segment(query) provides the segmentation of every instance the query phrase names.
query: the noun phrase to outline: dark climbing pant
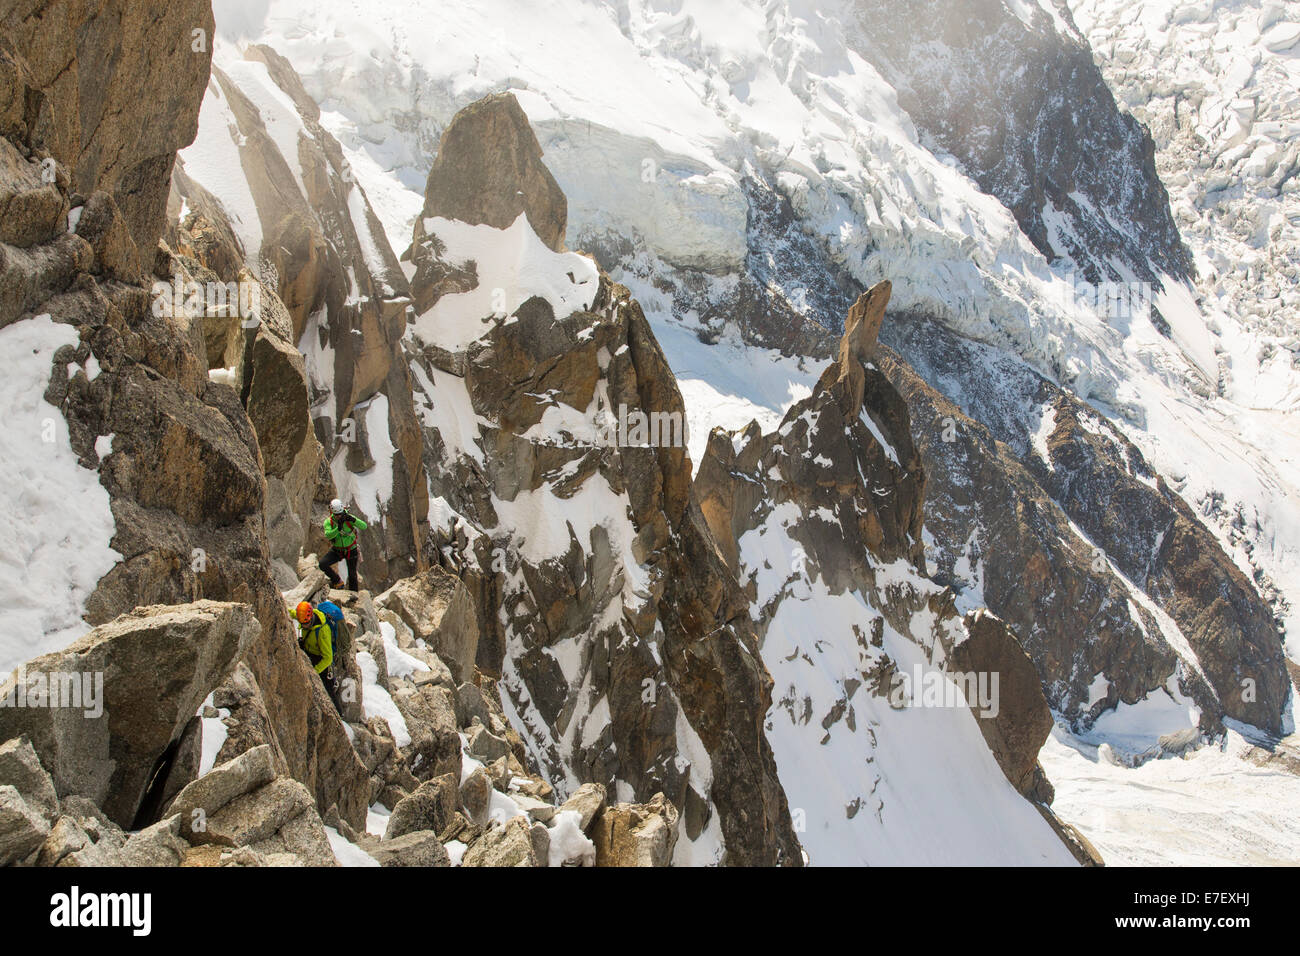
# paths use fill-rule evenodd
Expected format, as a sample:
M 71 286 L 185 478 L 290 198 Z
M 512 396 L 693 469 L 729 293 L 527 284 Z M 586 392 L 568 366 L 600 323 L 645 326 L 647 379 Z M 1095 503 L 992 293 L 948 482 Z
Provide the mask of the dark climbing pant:
M 343 717 L 344 712 L 342 703 L 340 699 L 340 688 L 338 680 L 333 676 L 333 668 L 330 668 L 319 675 L 326 690 L 340 717 Z
M 347 590 L 358 591 L 357 580 L 358 551 L 355 547 L 346 550 L 335 547 L 321 557 L 318 566 L 327 576 L 332 588 L 340 588 L 342 583 L 335 569 L 336 565 L 341 561 L 346 562 L 348 579 Z

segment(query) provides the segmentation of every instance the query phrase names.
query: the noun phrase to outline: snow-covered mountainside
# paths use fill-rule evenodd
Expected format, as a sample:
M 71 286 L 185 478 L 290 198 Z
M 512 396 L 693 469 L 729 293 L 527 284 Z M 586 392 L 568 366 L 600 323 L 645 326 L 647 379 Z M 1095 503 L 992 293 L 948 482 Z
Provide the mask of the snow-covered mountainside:
M 789 350 L 801 314 L 835 327 L 854 291 L 889 276 L 897 309 L 931 314 L 958 333 L 998 345 L 1117 421 L 1193 508 L 1207 515 L 1231 557 L 1264 589 L 1285 622 L 1297 587 L 1297 514 L 1286 466 L 1294 452 L 1286 415 L 1294 370 L 1284 349 L 1233 373 L 1236 381 L 1265 377 L 1285 384 L 1263 403 L 1221 386 L 1219 354 L 1227 332 L 1185 283 L 1188 256 L 1159 210 L 1166 201 L 1143 132 L 1115 109 L 1065 11 L 1052 6 L 973 4 L 951 39 L 919 43 L 869 29 L 885 16 L 873 4 L 709 3 L 675 5 L 570 3 L 521 14 L 511 3 L 448 5 L 436 24 L 426 25 L 413 4 L 343 4 L 312 12 L 289 1 L 268 5 L 217 4 L 228 36 L 266 39 L 293 61 L 367 187 L 396 247 L 402 245 L 419 199 L 414 193 L 437 134 L 453 110 L 491 89 L 516 88 L 570 203 L 569 245 L 590 250 L 643 301 L 651 322 L 699 328 L 712 340 L 735 315 L 744 340 Z M 693 367 L 706 362 L 683 353 L 674 364 L 705 407 L 752 406 L 770 417 L 789 403 L 789 388 L 753 382 L 722 401 Z M 987 101 L 1016 80 L 987 66 L 1008 61 L 1019 74 L 1068 55 L 1070 70 L 1036 80 L 1065 84 L 1043 103 Z M 1110 316 L 1087 282 L 1100 276 L 1125 281 L 1153 278 L 1151 313 Z M 949 60 L 968 79 L 932 106 L 935 74 Z M 1095 144 L 1061 125 L 1082 106 Z M 990 156 L 1020 156 L 1017 176 Z M 987 124 L 954 126 L 956 116 L 988 116 Z
M 3 598 L 16 626 L 1 630 L 0 781 L 7 817 L 0 864 L 561 866 L 980 864 L 1278 861 L 1300 856 L 1300 829 L 1269 825 L 1267 800 L 1292 801 L 1300 765 L 1292 674 L 1300 675 L 1300 499 L 1291 471 L 1297 450 L 1296 93 L 1300 19 L 1282 4 L 998 0 L 449 0 L 434 11 L 416 0 L 180 0 L 155 16 L 127 0 L 76 9 L 0 6 L 0 181 L 0 341 L 21 352 L 0 408 L 27 436 L 0 494 L 22 527 Z M 360 588 L 333 589 L 318 563 L 339 497 L 360 517 Z M 78 688 L 67 674 L 99 673 L 112 721 L 63 719 L 65 703 L 8 705 Z M 343 609 L 333 646 L 300 642 L 295 610 L 328 597 Z
M 1300 378 L 1300 13 L 1293 4 L 1274 2 L 1181 3 L 1157 0 L 1136 5 L 1094 0 L 1077 0 L 1071 7 L 1119 101 L 1152 130 L 1160 176 L 1170 190 L 1172 209 L 1196 263 L 1195 302 L 1212 337 L 1218 396 L 1210 411 L 1265 454 L 1252 453 L 1245 444 L 1220 445 L 1218 429 L 1197 428 L 1189 437 L 1214 453 L 1191 463 L 1184 492 L 1235 547 L 1238 558 L 1256 568 L 1265 594 L 1277 594 L 1279 612 L 1296 633 L 1296 559 L 1292 549 L 1300 531 L 1291 512 L 1268 502 L 1295 501 Z M 1259 472 L 1253 481 L 1233 466 L 1239 455 Z M 1293 660 L 1300 656 L 1293 639 L 1288 646 Z
M 1159 709 L 1168 684 L 1198 700 L 1159 732 L 1197 725 L 1238 704 L 1232 682 L 1245 675 L 1273 686 L 1266 712 L 1236 713 L 1272 730 L 1290 731 L 1289 685 L 1268 631 L 1290 634 L 1300 589 L 1300 499 L 1288 474 L 1298 444 L 1291 417 L 1297 380 L 1284 309 L 1221 307 L 1205 296 L 1209 244 L 1185 218 L 1186 190 L 1222 197 L 1203 176 L 1171 174 L 1171 162 L 1188 160 L 1155 122 L 1156 144 L 1123 108 L 1151 95 L 1134 65 L 1132 87 L 1119 80 L 1096 31 L 1147 33 L 1120 13 L 1050 2 L 885 5 L 868 2 L 561 3 L 524 11 L 511 2 L 447 4 L 432 24 L 410 3 L 335 4 L 324 10 L 281 0 L 270 4 L 218 3 L 218 24 L 227 42 L 265 41 L 294 63 L 399 251 L 405 248 L 439 137 L 454 111 L 487 92 L 514 90 L 569 201 L 566 244 L 588 251 L 638 298 L 680 384 L 697 468 L 710 427 L 776 426 L 788 408 L 809 393 L 832 350 L 820 326 L 836 332 L 855 294 L 884 277 L 893 282 L 893 308 L 993 351 L 992 376 L 973 366 L 960 383 L 943 371 L 942 336 L 882 334 L 935 390 L 1003 442 L 1031 473 L 1034 501 L 1056 515 L 1063 544 L 1046 547 L 1056 583 L 1083 576 L 1105 616 L 1110 650 L 1071 664 L 1036 656 L 1053 707 L 1072 721 L 1140 703 Z M 1218 541 L 1221 571 L 1245 597 L 1235 624 L 1265 669 L 1193 690 L 1209 669 L 1197 656 L 1215 640 L 1199 597 L 1149 573 L 1166 561 L 1161 527 L 1121 530 L 1123 503 L 1078 500 L 1077 489 L 1107 473 L 1109 454 L 1138 490 L 1158 474 Z M 999 553 L 994 513 L 982 502 L 970 518 L 935 523 L 931 554 L 971 607 L 983 603 L 990 580 L 1006 579 L 1004 614 L 1016 611 L 1016 571 Z M 1053 465 L 1053 401 L 1041 392 L 1058 388 L 1082 403 L 1116 436 L 1093 464 Z M 1296 61 L 1285 41 L 1286 15 L 1264 9 L 1261 75 L 1279 83 Z M 1269 115 L 1257 134 L 1285 144 L 1266 176 L 1285 204 L 1291 128 Z M 1286 304 L 1287 287 L 1257 281 L 1261 266 L 1226 280 L 1238 299 Z M 1118 303 L 1096 293 L 1099 280 L 1134 292 Z M 1090 642 L 1087 619 L 1066 613 L 1062 624 Z M 1143 671 L 1121 672 L 1146 647 L 1157 648 Z M 1168 39 L 1145 55 L 1197 49 Z M 1270 315 L 1269 348 L 1250 312 Z M 938 437 L 948 417 L 913 423 Z M 1018 408 L 1025 387 L 1040 392 L 1035 408 Z M 1290 226 L 1280 211 L 1269 227 L 1281 237 Z M 1133 563 L 1145 547 L 1156 564 Z M 1128 442 L 1146 461 L 1129 464 Z
M 944 664 L 953 646 L 976 648 L 942 588 L 926 580 L 921 562 L 919 465 L 910 454 L 900 500 L 911 501 L 908 521 L 839 544 L 855 571 L 824 576 L 814 563 L 815 597 L 806 609 L 842 648 L 811 672 L 774 654 L 803 641 L 797 600 L 776 614 L 788 556 L 766 527 L 748 531 L 771 539 L 755 552 L 744 528 L 707 525 L 696 501 L 683 427 L 667 449 L 600 438 L 603 420 L 632 408 L 685 423 L 678 387 L 638 305 L 589 259 L 562 249 L 568 208 L 513 97 L 489 97 L 463 110 L 444 132 L 396 294 L 413 304 L 398 356 L 409 364 L 409 399 L 422 426 L 432 559 L 466 582 L 480 611 L 476 666 L 499 679 L 504 708 L 532 760 L 561 795 L 595 779 L 620 799 L 648 801 L 661 792 L 682 812 L 674 859 L 677 863 L 791 862 L 798 846 L 812 862 L 1068 863 L 1089 857 L 1081 842 L 1050 811 L 1051 791 L 1033 757 L 1051 719 L 1035 673 L 1012 637 L 992 627 L 991 648 L 1010 651 L 1029 679 L 992 710 L 1018 716 L 1012 697 L 1035 715 L 1028 731 L 986 730 L 961 697 Z M 894 444 L 909 440 L 901 402 L 874 370 L 870 395 L 880 410 L 863 412 L 853 440 L 826 452 L 837 458 L 879 440 L 890 451 L 861 463 L 853 484 L 792 515 L 784 507 L 772 516 L 818 526 L 831 511 L 871 513 L 881 495 Z M 300 168 L 300 182 L 320 180 L 317 145 L 330 155 L 330 140 L 311 126 L 312 109 L 299 104 L 298 131 L 254 152 L 225 123 L 201 117 L 198 140 L 182 156 L 184 202 L 210 193 L 201 180 L 223 167 L 214 157 L 232 143 L 251 164 Z M 246 102 L 267 123 L 295 87 L 271 50 L 222 44 L 215 54 L 212 102 Z M 394 418 L 372 420 L 353 443 L 335 442 L 318 426 L 336 485 L 377 488 L 381 502 L 393 493 Z M 348 365 L 319 345 L 344 336 L 354 312 L 321 313 L 302 333 L 306 376 L 326 395 Z M 251 269 L 266 252 L 266 211 L 253 178 L 248 224 L 231 223 Z M 935 708 L 896 698 L 889 676 L 905 666 L 907 679 L 936 683 L 951 700 Z M 700 356 L 738 348 L 747 362 L 799 366 L 737 343 L 706 346 L 693 340 Z M 866 344 L 826 372 L 861 376 Z M 193 244 L 199 223 L 185 210 L 176 241 Z M 798 398 L 825 408 L 831 392 L 817 383 Z M 782 675 L 781 699 L 771 710 L 768 670 Z M 872 345 L 889 296 L 874 297 Z M 954 785 L 936 790 L 931 781 L 943 766 Z M 245 106 L 239 133 L 259 127 Z M 747 560 L 725 565 L 717 549 Z M 288 292 L 295 282 L 269 274 Z M 359 390 L 358 407 L 377 400 Z

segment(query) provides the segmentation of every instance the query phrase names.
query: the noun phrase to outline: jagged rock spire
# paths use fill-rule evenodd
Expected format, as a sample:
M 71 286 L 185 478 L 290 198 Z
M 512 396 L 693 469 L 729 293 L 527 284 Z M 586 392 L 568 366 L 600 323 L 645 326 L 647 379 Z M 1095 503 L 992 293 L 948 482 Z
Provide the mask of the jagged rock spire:
M 512 93 L 500 93 L 481 99 L 457 113 L 444 131 L 437 156 L 427 179 L 423 216 L 436 216 L 505 229 L 524 212 L 539 238 L 554 251 L 563 251 L 567 219 L 567 198 L 543 162 L 541 148 L 521 107 Z

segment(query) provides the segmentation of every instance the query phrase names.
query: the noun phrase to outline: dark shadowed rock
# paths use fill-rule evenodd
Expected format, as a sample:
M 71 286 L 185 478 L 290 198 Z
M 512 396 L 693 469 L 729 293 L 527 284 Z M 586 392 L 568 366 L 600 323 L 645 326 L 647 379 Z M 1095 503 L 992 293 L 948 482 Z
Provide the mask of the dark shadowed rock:
M 130 246 L 119 266 L 137 276 L 152 267 L 155 245 L 163 227 L 169 175 L 176 150 L 189 144 L 195 136 L 200 102 L 208 79 L 215 22 L 208 0 L 185 0 L 155 8 L 122 0 L 72 7 L 43 0 L 21 0 L 0 7 L 0 33 L 22 54 L 21 84 L 38 93 L 31 112 L 13 133 L 47 150 L 68 171 L 71 191 L 86 196 L 104 189 L 122 213 Z M 194 30 L 202 30 L 207 40 L 200 49 L 194 47 Z
M 1038 755 L 1053 726 L 1053 718 L 1033 663 L 1004 623 L 986 611 L 976 611 L 965 616 L 967 638 L 953 646 L 946 666 L 951 671 L 966 674 L 998 675 L 996 713 L 986 713 L 972 700 L 971 707 L 983 736 L 999 765 L 1018 792 L 1038 802 L 1050 804 L 1053 797 L 1052 788 L 1038 762 Z

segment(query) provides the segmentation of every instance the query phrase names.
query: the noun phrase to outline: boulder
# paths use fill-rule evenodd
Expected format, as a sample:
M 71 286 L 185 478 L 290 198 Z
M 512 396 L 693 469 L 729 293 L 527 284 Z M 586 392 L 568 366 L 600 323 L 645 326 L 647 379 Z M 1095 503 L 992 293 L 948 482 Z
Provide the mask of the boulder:
M 94 843 L 104 843 L 112 847 L 123 847 L 127 837 L 122 828 L 108 819 L 98 807 L 88 799 L 79 795 L 70 795 L 61 800 L 61 812 L 63 816 L 72 818 Z
M 447 867 L 451 865 L 448 853 L 436 834 L 429 829 L 406 833 L 393 839 L 378 840 L 373 838 L 364 838 L 360 844 L 365 851 L 380 863 L 381 867 Z
M 595 865 L 599 867 L 666 867 L 670 864 L 677 835 L 678 812 L 662 793 L 658 793 L 646 804 L 619 803 L 608 806 L 594 820 L 590 836 L 596 848 Z
M 462 860 L 462 867 L 535 867 L 544 864 L 537 856 L 532 834 L 532 829 L 523 816 L 511 818 L 503 825 L 493 825 L 482 833 L 467 849 Z
M 459 780 L 462 760 L 460 733 L 457 727 L 452 694 L 447 688 L 436 685 L 426 685 L 418 688 L 403 686 L 395 688 L 393 700 L 406 722 L 412 741 L 404 750 L 410 770 L 419 780 L 449 773 Z
M 370 796 L 370 778 L 321 682 L 296 644 L 286 617 L 283 632 L 271 641 L 262 641 L 214 695 L 216 706 L 230 709 L 227 739 L 218 758 L 224 761 L 263 743 L 272 745 L 291 775 L 311 788 L 319 807 L 338 805 L 340 816 L 355 828 L 363 827 Z
M 0 784 L 0 866 L 7 866 L 25 859 L 42 845 L 50 832 L 50 826 L 40 811 L 28 804 L 14 787 Z
M 79 675 L 102 679 L 103 714 L 91 720 L 81 708 L 0 708 L 0 738 L 27 734 L 43 765 L 49 770 L 59 794 L 83 793 L 105 809 L 106 814 L 124 828 L 132 825 L 159 760 L 178 739 L 204 699 L 224 679 L 259 634 L 259 624 L 247 605 L 201 601 L 186 605 L 141 608 L 97 628 L 68 647 L 28 663 L 25 678 L 29 685 L 47 675 Z M 9 685 L 0 689 L 0 696 L 13 690 Z
M 288 777 L 279 777 L 252 792 L 238 796 L 201 822 L 191 822 L 190 841 L 195 844 L 210 844 L 229 847 L 246 846 L 266 857 L 291 856 L 301 865 L 332 866 L 337 864 L 311 794 L 300 782 Z
M 190 845 L 180 836 L 182 820 L 181 816 L 175 815 L 158 822 L 130 836 L 117 854 L 114 865 L 127 866 L 168 867 L 179 866 Z
M 168 816 L 179 816 L 182 821 L 182 832 L 188 837 L 192 835 L 195 822 L 212 816 L 236 798 L 257 790 L 273 781 L 280 771 L 274 750 L 270 745 L 260 745 L 244 752 L 235 758 L 212 768 L 209 772 L 184 788 L 166 810 Z
M 989 675 L 988 686 L 992 688 L 991 675 L 998 675 L 996 704 L 987 714 L 972 700 L 971 707 L 982 734 L 1002 770 L 1017 791 L 1041 803 L 1051 803 L 1053 792 L 1038 762 L 1038 754 L 1051 731 L 1053 719 L 1034 664 L 1004 622 L 982 608 L 965 616 L 964 623 L 968 637 L 953 646 L 946 666 L 951 671 L 975 675 Z
M 27 736 L 21 736 L 0 744 L 0 785 L 9 785 L 15 788 L 29 805 L 39 810 L 47 820 L 53 821 L 58 814 L 59 802 L 53 781 L 41 765 L 40 761 Z
M 474 770 L 461 785 L 459 791 L 460 802 L 472 821 L 480 826 L 486 825 L 493 791 L 492 782 L 486 770 L 480 767 Z
M 550 832 L 545 824 L 538 822 L 533 822 L 529 829 L 529 834 L 532 845 L 532 850 L 538 866 L 548 866 L 549 862 L 551 841 Z
M 200 815 L 189 823 L 186 829 L 190 841 L 196 844 L 211 843 L 226 846 L 254 845 L 272 837 L 285 825 L 314 806 L 311 796 L 301 785 L 289 778 L 278 778 L 247 793 L 238 795 L 210 815 L 200 808 Z
M 390 816 L 384 839 L 389 840 L 421 830 L 430 830 L 441 835 L 452 822 L 459 802 L 459 797 L 455 777 L 449 773 L 422 783 L 416 791 L 396 804 Z
M 557 809 L 561 812 L 573 811 L 579 814 L 579 826 L 584 832 L 588 832 L 594 819 L 606 808 L 607 792 L 603 784 L 596 783 L 584 783 Z
M 470 756 L 486 763 L 505 757 L 511 753 L 510 747 L 504 738 L 494 734 L 481 724 L 475 723 L 467 730 L 468 744 L 466 750 Z
M 434 567 L 418 575 L 401 580 L 375 599 L 376 608 L 392 611 L 407 625 L 416 639 L 422 639 L 450 668 L 459 681 L 468 681 L 472 677 L 478 648 L 479 634 L 476 609 L 471 594 L 458 579 L 440 568 Z
M 457 723 L 461 728 L 468 728 L 476 716 L 483 726 L 490 725 L 491 708 L 482 691 L 478 686 L 472 683 L 461 683 L 456 688 L 456 696 L 455 700 Z
M 522 811 L 527 814 L 530 820 L 548 825 L 554 818 L 558 811 L 555 806 L 520 792 L 511 792 L 509 796 Z
M 34 864 L 40 867 L 55 867 L 68 856 L 83 850 L 94 843 L 79 825 L 73 817 L 65 816 L 59 818 L 50 829 L 48 834 L 39 849 Z

